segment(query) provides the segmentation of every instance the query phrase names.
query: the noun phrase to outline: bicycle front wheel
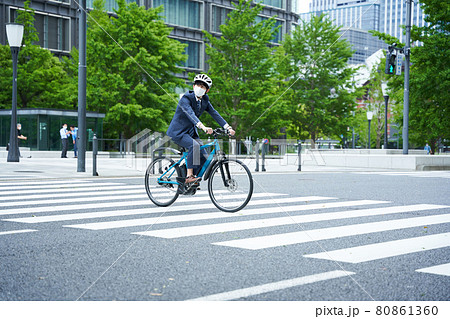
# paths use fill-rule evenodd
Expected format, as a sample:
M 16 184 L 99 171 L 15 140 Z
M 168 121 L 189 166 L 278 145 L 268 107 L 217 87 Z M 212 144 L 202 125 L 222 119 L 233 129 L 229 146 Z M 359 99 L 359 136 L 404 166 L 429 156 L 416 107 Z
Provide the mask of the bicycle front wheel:
M 245 207 L 251 198 L 253 191 L 253 181 L 252 176 L 247 166 L 238 160 L 225 159 L 216 163 L 212 169 L 211 175 L 208 182 L 208 187 L 209 195 L 214 205 L 221 210 L 227 212 L 236 212 Z
M 173 160 L 167 157 L 158 157 L 149 164 L 145 174 L 145 185 L 146 191 L 151 201 L 158 206 L 163 206 L 163 207 L 171 205 L 179 196 L 178 190 L 177 177 L 181 177 L 181 169 L 177 166 L 172 166 L 175 164 Z

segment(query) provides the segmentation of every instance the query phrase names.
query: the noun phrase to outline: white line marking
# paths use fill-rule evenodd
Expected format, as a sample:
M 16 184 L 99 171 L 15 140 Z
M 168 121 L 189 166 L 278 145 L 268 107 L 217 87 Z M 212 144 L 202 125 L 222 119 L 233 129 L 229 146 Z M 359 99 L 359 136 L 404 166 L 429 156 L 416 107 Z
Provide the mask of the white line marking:
M 16 206 L 42 205 L 68 203 L 73 201 L 78 203 L 85 202 L 101 201 L 116 200 L 143 199 L 148 198 L 146 193 L 141 191 L 137 195 L 138 191 L 133 190 L 131 195 L 125 194 L 127 195 L 105 196 L 101 196 L 81 197 L 83 198 L 77 197 L 72 199 L 64 197 L 65 198 L 51 199 L 44 199 L 32 200 L 26 201 L 28 200 L 23 200 L 15 202 L 8 202 L 0 203 L 0 210 L 4 210 Z
M 121 190 L 96 190 L 84 191 L 72 193 L 68 193 L 64 194 L 64 198 L 67 198 L 68 201 L 74 200 L 78 200 L 78 198 L 85 196 L 88 198 L 93 195 L 108 195 L 131 194 L 136 194 L 143 193 L 144 189 L 144 186 L 128 186 L 126 187 L 120 187 Z M 26 200 L 39 199 L 50 199 L 59 198 L 62 196 L 59 194 L 37 194 L 35 195 L 26 195 L 26 199 L 21 196 L 17 195 L 13 196 L 0 196 L 0 204 L 4 205 L 8 204 L 8 201 L 15 201 L 26 202 Z M 121 189 L 126 188 L 123 190 Z
M 328 213 L 306 215 L 263 219 L 243 221 L 227 223 L 202 225 L 198 226 L 181 227 L 168 229 L 154 230 L 134 233 L 133 234 L 165 238 L 176 238 L 209 234 L 232 231 L 244 230 L 261 228 L 312 222 L 341 219 L 391 214 L 444 208 L 447 206 L 437 205 L 424 205 L 419 205 L 399 206 L 347 211 Z
M 442 215 L 437 215 L 404 219 L 391 220 L 387 221 L 359 224 L 335 227 L 288 233 L 235 240 L 212 243 L 217 245 L 233 247 L 256 250 L 286 245 L 290 245 L 322 240 L 340 238 L 371 233 L 408 228 L 419 226 L 446 223 L 450 222 L 450 214 L 444 214 Z M 372 252 L 368 251 L 369 255 Z
M 91 183 L 94 181 L 90 180 L 53 180 L 49 181 L 38 181 L 34 182 L 26 181 L 26 185 L 38 185 L 49 186 L 55 184 L 65 184 L 67 185 L 71 183 Z M 5 182 L 0 182 L 0 188 L 3 188 L 7 186 L 10 188 L 16 189 L 16 187 L 10 187 L 8 186 L 13 186 L 24 187 L 22 182 L 11 182 L 3 183 Z
M 233 300 L 261 294 L 290 288 L 307 284 L 353 275 L 356 273 L 337 270 L 333 271 L 295 278 L 287 280 L 250 287 L 222 293 L 215 294 L 189 300 L 187 301 L 222 301 Z
M 77 211 L 85 209 L 109 208 L 113 207 L 117 208 L 120 207 L 141 206 L 154 206 L 147 209 L 152 209 L 155 205 L 147 198 L 146 200 L 138 201 L 116 202 L 109 202 L 86 204 L 77 204 L 69 205 L 51 206 L 35 207 L 23 208 L 19 208 L 0 211 L 0 215 L 22 214 L 44 212 L 67 211 Z M 192 197 L 184 199 L 187 202 L 194 202 L 210 200 L 209 196 L 203 196 L 201 197 Z M 229 198 L 232 199 L 241 198 L 248 195 L 242 195 L 230 195 Z M 267 195 L 263 193 L 258 193 L 253 195 L 256 197 L 264 197 Z M 273 196 L 274 194 L 270 194 Z
M 69 214 L 56 215 L 33 217 L 6 219 L 4 221 L 20 222 L 27 223 L 38 223 L 73 220 L 95 218 L 112 217 L 145 214 L 152 214 L 166 212 L 167 208 L 155 208 L 150 211 L 147 209 L 134 209 L 122 211 L 110 211 L 89 213 Z M 249 206 L 254 205 L 258 205 L 273 204 L 274 200 L 277 203 L 291 203 L 305 201 L 302 197 L 298 198 L 281 198 L 268 200 L 253 200 L 248 203 Z M 207 204 L 196 204 L 192 206 L 181 205 L 171 207 L 170 212 L 181 211 L 188 211 L 204 209 L 216 208 L 213 204 L 209 203 Z
M 0 236 L 1 235 L 18 234 L 19 233 L 36 232 L 38 230 L 27 229 L 23 229 L 25 230 L 20 230 L 10 231 L 0 232 Z
M 311 258 L 326 259 L 343 262 L 354 263 L 359 263 L 397 256 L 406 254 L 413 253 L 450 246 L 450 233 L 442 233 L 440 234 L 411 238 L 380 243 L 354 247 L 314 254 L 306 255 L 304 257 Z
M 64 184 L 58 185 L 52 185 L 51 189 L 70 191 L 73 189 L 81 187 L 82 188 L 89 188 L 99 186 L 111 186 L 116 185 L 114 186 L 125 185 L 122 183 L 72 183 L 68 181 Z M 0 195 L 6 194 L 5 195 L 17 193 L 25 194 L 26 193 L 34 193 L 36 189 L 42 189 L 46 186 L 38 185 L 27 186 L 16 186 L 12 187 L 12 185 L 4 188 L 11 191 L 5 191 L 4 189 L 0 189 Z
M 299 211 L 319 209 L 365 205 L 384 203 L 386 202 L 363 200 L 365 201 L 355 201 L 317 204 L 285 206 L 286 207 L 274 207 L 250 209 L 245 209 L 239 212 L 239 215 L 233 214 L 228 214 L 221 212 L 192 214 L 190 215 L 182 215 L 158 217 L 147 218 L 104 222 L 80 224 L 76 225 L 68 225 L 63 227 L 79 228 L 83 229 L 98 230 L 127 227 L 136 226 L 149 225 L 157 222 L 158 224 L 189 221 L 213 219 L 218 218 L 232 218 L 240 215 L 245 216 L 274 213 L 283 213 L 287 211 Z M 166 209 L 161 212 L 167 211 Z
M 131 185 L 109 186 L 99 187 L 101 186 L 93 186 L 93 184 L 86 185 L 82 185 L 82 188 L 69 188 L 71 187 L 57 188 L 39 189 L 27 191 L 20 190 L 18 191 L 6 191 L 8 192 L 2 191 L 0 192 L 0 200 L 4 199 L 1 196 L 6 195 L 27 196 L 28 198 L 28 194 L 53 193 L 64 193 L 69 194 L 74 192 L 78 192 L 87 191 L 91 192 L 104 190 L 104 191 L 109 190 L 114 190 L 118 188 L 123 189 L 142 189 L 142 186 Z M 106 184 L 101 184 L 104 185 Z
M 63 203 L 68 204 L 71 202 L 75 202 L 79 203 L 84 202 L 103 201 L 116 200 L 143 199 L 148 199 L 147 193 L 145 191 L 142 186 L 142 188 L 136 190 L 122 191 L 125 192 L 121 195 L 111 196 L 113 192 L 108 192 L 104 194 L 99 192 L 95 192 L 95 194 L 100 196 L 89 196 L 94 194 L 92 192 L 86 193 L 87 197 L 76 197 L 72 198 L 65 196 L 61 199 L 59 194 L 58 198 L 31 200 L 21 199 L 15 202 L 0 202 L 0 207 L 7 207 L 6 210 L 14 206 L 23 206 L 51 204 L 59 204 Z M 200 191 L 195 194 L 200 195 L 207 195 L 207 191 Z M 38 195 L 48 198 L 48 194 L 44 195 Z M 218 192 L 228 192 L 224 190 Z M 5 210 L 5 208 L 0 208 L 0 210 Z M 76 196 L 80 196 L 80 194 L 76 194 Z M 116 192 L 120 194 L 123 192 Z
M 415 271 L 419 272 L 434 274 L 441 275 L 450 276 L 450 263 L 446 263 L 448 264 L 443 264 L 425 268 L 419 269 Z

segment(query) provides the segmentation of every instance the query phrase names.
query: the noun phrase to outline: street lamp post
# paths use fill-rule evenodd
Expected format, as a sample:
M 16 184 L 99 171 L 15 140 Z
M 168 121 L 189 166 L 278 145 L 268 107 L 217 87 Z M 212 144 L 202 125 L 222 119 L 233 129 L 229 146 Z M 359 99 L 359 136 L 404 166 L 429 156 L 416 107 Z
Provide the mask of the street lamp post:
M 387 92 L 387 84 L 388 83 L 384 82 L 382 84 L 382 90 L 385 103 L 385 116 L 384 135 L 384 148 L 387 149 L 388 149 L 388 142 L 387 127 L 388 123 L 387 122 L 388 118 L 387 113 L 388 115 L 388 106 L 389 96 Z
M 371 126 L 370 124 L 373 117 L 373 113 L 372 111 L 368 111 L 367 113 L 368 125 L 368 149 L 372 148 L 371 147 L 370 142 L 371 133 L 370 135 Z
M 6 26 L 7 39 L 11 49 L 13 64 L 13 72 L 12 95 L 11 125 L 10 134 L 9 149 L 7 158 L 7 162 L 19 162 L 19 153 L 17 133 L 17 71 L 18 57 L 23 36 L 24 26 L 20 24 L 12 23 L 7 23 Z

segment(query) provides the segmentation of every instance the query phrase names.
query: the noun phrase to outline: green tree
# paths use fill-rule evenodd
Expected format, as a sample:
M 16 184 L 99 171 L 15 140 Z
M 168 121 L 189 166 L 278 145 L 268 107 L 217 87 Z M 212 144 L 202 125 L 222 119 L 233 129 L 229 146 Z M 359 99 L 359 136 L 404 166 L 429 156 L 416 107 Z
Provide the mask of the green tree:
M 289 101 L 290 109 L 289 117 L 291 121 L 290 133 L 300 138 L 311 138 L 313 147 L 316 139 L 321 135 L 330 137 L 345 133 L 349 122 L 350 111 L 355 108 L 355 98 L 359 94 L 352 89 L 355 85 L 352 79 L 356 69 L 347 66 L 347 62 L 353 53 L 349 44 L 346 40 L 339 40 L 339 28 L 332 25 L 331 20 L 324 14 L 312 17 L 310 22 L 302 21 L 292 34 L 285 39 L 282 46 L 280 67 L 288 81 L 290 89 L 284 97 Z
M 426 15 L 424 20 L 430 25 L 423 27 L 412 26 L 411 37 L 412 41 L 420 41 L 422 45 L 411 47 L 410 87 L 409 128 L 409 138 L 411 147 L 422 147 L 428 142 L 434 152 L 440 141 L 442 142 L 450 140 L 450 111 L 449 107 L 450 71 L 448 57 L 450 53 L 450 5 L 448 1 L 432 0 L 423 0 L 420 4 Z M 403 95 L 404 77 L 391 75 L 389 81 L 394 97 L 396 115 L 396 121 L 403 127 Z M 396 43 L 399 48 L 404 46 L 395 38 L 384 33 L 374 32 L 372 33 L 389 44 Z
M 238 139 L 250 135 L 264 137 L 276 136 L 282 124 L 282 109 L 278 104 L 271 108 L 272 104 L 276 101 L 276 97 L 280 92 L 276 90 L 279 86 L 275 65 L 274 50 L 270 43 L 277 31 L 274 18 L 258 21 L 258 14 L 263 10 L 260 4 L 253 5 L 251 1 L 240 0 L 238 4 L 233 4 L 236 8 L 230 12 L 226 23 L 220 26 L 222 36 L 216 37 L 205 31 L 208 42 L 206 51 L 208 55 L 209 73 L 214 83 L 211 92 L 209 93 L 212 103 L 236 130 Z
M 20 10 L 15 21 L 24 25 L 24 30 L 23 45 L 19 54 L 18 69 L 18 107 L 24 108 L 28 107 L 55 108 L 65 108 L 67 101 L 65 93 L 65 88 L 69 80 L 59 59 L 53 56 L 50 51 L 33 44 L 39 40 L 38 35 L 34 26 L 34 10 L 29 8 L 30 1 L 26 1 L 24 5 L 24 10 Z M 11 54 L 8 46 L 0 46 L 0 107 L 5 108 L 11 106 L 12 72 Z
M 412 41 L 421 41 L 424 45 L 412 48 L 411 57 L 412 64 L 411 68 L 410 95 L 411 106 L 410 111 L 410 119 L 411 141 L 423 147 L 427 141 L 434 153 L 439 141 L 450 140 L 450 64 L 449 60 L 450 52 L 450 5 L 449 1 L 429 0 L 421 0 L 422 7 L 426 15 L 425 21 L 431 24 L 422 28 L 412 27 Z
M 117 137 L 121 132 L 127 138 L 145 128 L 155 131 L 164 131 L 169 123 L 178 101 L 174 93 L 176 86 L 182 86 L 184 82 L 174 76 L 181 70 L 176 66 L 187 58 L 183 53 L 185 45 L 168 37 L 171 31 L 165 24 L 160 15 L 162 8 L 147 9 L 134 3 L 126 4 L 125 0 L 118 0 L 118 8 L 115 12 L 118 17 L 110 17 L 104 10 L 104 0 L 96 0 L 88 21 L 87 44 L 87 105 L 89 110 L 106 113 L 105 124 L 105 130 L 110 137 Z M 76 59 L 79 52 L 72 50 L 72 60 L 66 60 L 66 70 L 75 74 Z
M 373 132 L 375 137 L 375 148 L 381 148 L 381 141 L 384 140 L 385 114 L 385 105 L 383 93 L 382 88 L 382 83 L 387 81 L 387 77 L 384 72 L 384 64 L 380 61 L 379 63 L 374 65 L 371 71 L 368 85 L 366 86 L 367 92 L 365 96 L 366 97 L 367 111 L 373 111 L 373 118 L 371 122 L 371 132 Z

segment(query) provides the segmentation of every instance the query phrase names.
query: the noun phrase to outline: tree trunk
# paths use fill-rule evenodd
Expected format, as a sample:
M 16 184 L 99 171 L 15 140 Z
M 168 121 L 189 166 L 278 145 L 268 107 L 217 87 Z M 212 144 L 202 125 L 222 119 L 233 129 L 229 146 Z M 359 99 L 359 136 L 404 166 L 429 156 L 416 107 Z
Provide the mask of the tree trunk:
M 311 149 L 315 149 L 315 145 L 316 133 L 317 132 L 314 131 L 310 132 L 311 142 Z

